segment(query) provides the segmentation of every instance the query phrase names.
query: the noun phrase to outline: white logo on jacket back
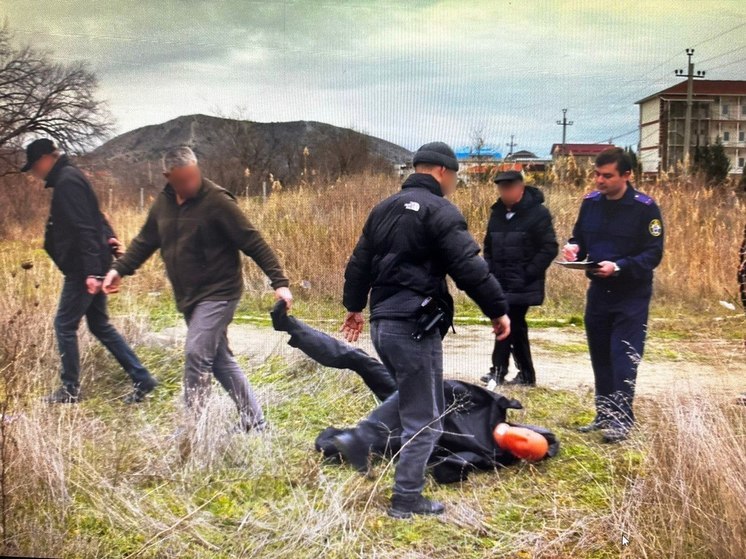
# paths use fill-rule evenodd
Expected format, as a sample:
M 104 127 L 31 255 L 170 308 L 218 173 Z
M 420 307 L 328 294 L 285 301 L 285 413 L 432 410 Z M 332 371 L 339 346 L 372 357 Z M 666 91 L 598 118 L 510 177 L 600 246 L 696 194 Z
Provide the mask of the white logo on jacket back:
M 410 201 L 410 202 L 405 203 L 404 208 L 405 206 L 405 209 L 417 212 L 420 208 L 420 204 L 418 202 L 414 201 Z

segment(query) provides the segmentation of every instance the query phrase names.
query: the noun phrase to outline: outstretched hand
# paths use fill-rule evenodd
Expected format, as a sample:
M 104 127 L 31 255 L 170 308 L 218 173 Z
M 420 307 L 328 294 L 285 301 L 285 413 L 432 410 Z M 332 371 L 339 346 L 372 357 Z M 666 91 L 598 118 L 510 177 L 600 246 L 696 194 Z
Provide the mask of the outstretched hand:
M 110 270 L 104 279 L 102 287 L 104 293 L 109 294 L 120 292 L 119 291 L 121 283 L 121 277 L 116 270 Z
M 511 331 L 510 320 L 507 314 L 492 320 L 493 331 L 498 341 L 503 341 L 509 336 Z
M 354 342 L 358 340 L 360 334 L 363 330 L 364 324 L 364 318 L 362 312 L 349 312 L 346 317 L 340 330 L 343 334 L 347 342 Z
M 283 299 L 286 303 L 287 308 L 288 312 L 291 308 L 293 303 L 293 296 L 289 288 L 285 287 L 280 287 L 275 290 L 275 299 L 278 300 Z

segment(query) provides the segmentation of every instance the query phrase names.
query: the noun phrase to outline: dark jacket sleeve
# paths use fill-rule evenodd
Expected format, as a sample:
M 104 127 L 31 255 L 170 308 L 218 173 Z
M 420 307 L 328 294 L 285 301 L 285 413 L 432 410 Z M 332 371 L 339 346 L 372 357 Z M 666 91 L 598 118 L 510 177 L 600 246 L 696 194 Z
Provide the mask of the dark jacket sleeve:
M 430 234 L 436 239 L 437 247 L 446 266 L 446 271 L 453 279 L 458 287 L 473 299 L 487 317 L 494 319 L 507 313 L 508 307 L 502 288 L 496 278 L 490 273 L 487 262 L 479 255 L 480 249 L 468 231 L 465 219 L 459 210 L 452 204 L 448 203 L 435 211 L 429 220 Z
M 55 201 L 57 209 L 77 235 L 83 274 L 87 276 L 104 274 L 109 270 L 101 269 L 105 266 L 102 252 L 105 248 L 99 227 L 101 216 L 93 201 L 91 187 L 79 172 L 69 172 L 55 189 Z
M 238 205 L 234 197 L 229 192 L 222 192 L 219 205 L 220 217 L 219 222 L 225 234 L 237 248 L 249 257 L 253 259 L 269 279 L 272 288 L 289 287 L 289 281 L 284 272 L 276 254 L 260 233 L 249 220 Z
M 581 224 L 584 212 L 586 206 L 586 202 L 582 202 L 578 216 L 578 217 L 573 228 L 572 236 L 568 239 L 568 243 L 573 244 L 577 244 L 579 247 L 579 251 L 577 255 L 577 260 L 582 261 L 587 258 L 588 250 L 582 235 L 580 224 Z
M 489 225 L 493 218 L 490 217 L 484 239 L 483 244 L 483 256 L 485 260 L 489 263 L 492 257 L 491 250 L 492 250 L 491 235 Z
M 143 226 L 138 234 L 129 245 L 124 255 L 113 263 L 112 268 L 118 272 L 121 276 L 132 275 L 161 245 L 157 223 L 158 207 L 157 200 L 150 210 Z
M 116 234 L 107 216 L 102 212 L 101 214 L 103 223 L 103 227 L 105 238 L 107 241 L 112 238 L 116 238 Z
M 343 306 L 350 312 L 361 312 L 366 306 L 372 280 L 371 273 L 373 254 L 372 247 L 368 236 L 370 219 L 369 218 L 347 264 L 344 275 L 345 281 L 343 291 Z
M 558 254 L 558 243 L 552 221 L 551 215 L 548 210 L 542 206 L 540 210 L 543 210 L 541 219 L 537 223 L 534 233 L 535 237 L 535 244 L 538 248 L 536 253 L 526 267 L 526 275 L 529 280 L 535 279 L 543 275 L 544 273 Z
M 619 277 L 633 279 L 641 279 L 645 277 L 657 267 L 661 261 L 663 253 L 664 232 L 662 222 L 660 210 L 656 204 L 652 204 L 646 207 L 646 211 L 643 218 L 643 224 L 645 231 L 641 233 L 644 238 L 641 250 L 636 254 L 619 259 L 616 263 L 620 269 Z M 660 227 L 660 231 L 658 235 L 653 235 L 650 224 L 656 219 L 661 223 Z

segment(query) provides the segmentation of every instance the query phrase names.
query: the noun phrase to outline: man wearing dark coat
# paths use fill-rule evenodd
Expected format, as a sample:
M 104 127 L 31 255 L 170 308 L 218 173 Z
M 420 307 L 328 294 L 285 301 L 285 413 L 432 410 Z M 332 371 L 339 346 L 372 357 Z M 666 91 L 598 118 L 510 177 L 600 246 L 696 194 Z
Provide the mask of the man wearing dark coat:
M 511 352 L 519 372 L 509 384 L 533 385 L 537 382 L 530 348 L 526 315 L 530 306 L 542 305 L 545 294 L 545 274 L 559 250 L 550 212 L 543 204 L 545 198 L 539 189 L 525 185 L 521 174 L 515 170 L 499 173 L 495 180 L 500 196 L 493 206 L 484 241 L 484 256 L 488 263 L 491 272 L 499 281 L 505 293 L 509 306 L 508 316 L 511 322 L 511 334 L 507 339 L 495 341 L 490 372 L 480 379 L 487 384 L 492 380 L 501 385 L 508 373 L 509 359 Z
M 109 320 L 106 295 L 102 290 L 102 277 L 109 269 L 114 255 L 121 247 L 110 225 L 101 212 L 94 190 L 84 175 L 50 139 L 40 138 L 27 145 L 27 161 L 21 172 L 28 172 L 45 182 L 45 187 L 53 189 L 50 212 L 45 231 L 44 248 L 65 277 L 54 325 L 61 361 L 61 386 L 46 398 L 47 403 L 78 403 L 80 396 L 80 361 L 77 333 L 80 322 L 85 317 L 90 331 L 113 355 L 132 380 L 134 390 L 124 401 L 128 403 L 140 402 L 158 384 Z
M 427 462 L 442 430 L 442 417 L 445 410 L 442 376 L 442 339 L 451 323 L 453 314 L 453 301 L 448 292 L 446 276 L 451 276 L 459 288 L 472 298 L 491 321 L 496 336 L 503 339 L 510 331 L 506 304 L 500 286 L 479 254 L 479 248 L 469 233 L 463 214 L 445 198 L 456 190 L 458 162 L 452 149 L 441 141 L 423 145 L 413 157 L 414 172 L 404 183 L 401 191 L 382 201 L 372 211 L 346 268 L 343 303 L 348 312 L 342 327 L 348 341 L 356 341 L 364 324 L 362 312 L 370 295 L 371 333 L 374 345 L 384 365 L 394 376 L 399 394 L 398 414 L 402 425 L 402 448 L 396 469 L 390 516 L 405 519 L 415 514 L 441 514 L 444 506 L 422 496 Z M 361 443 L 352 432 L 337 436 L 336 443 L 343 453 Z

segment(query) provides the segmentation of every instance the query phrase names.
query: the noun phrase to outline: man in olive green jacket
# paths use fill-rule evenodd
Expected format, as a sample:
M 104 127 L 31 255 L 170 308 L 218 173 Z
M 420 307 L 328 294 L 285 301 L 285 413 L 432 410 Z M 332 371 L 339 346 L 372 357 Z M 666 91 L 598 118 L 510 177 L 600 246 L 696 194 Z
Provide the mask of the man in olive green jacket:
M 156 250 L 160 250 L 179 310 L 184 314 L 188 326 L 184 382 L 186 406 L 198 408 L 207 393 L 212 373 L 236 402 L 241 418 L 241 426 L 247 430 L 263 428 L 265 423 L 262 411 L 244 373 L 240 369 L 229 348 L 227 332 L 243 289 L 240 251 L 252 258 L 269 278 L 277 299 L 283 299 L 291 306 L 293 297 L 288 287 L 289 283 L 274 252 L 242 212 L 231 193 L 202 177 L 195 154 L 186 146 L 168 152 L 164 158 L 164 175 L 168 182 L 151 209 L 144 225 L 123 256 L 115 262 L 104 282 L 104 290 L 109 293 L 118 291 L 122 277 L 133 274 Z

